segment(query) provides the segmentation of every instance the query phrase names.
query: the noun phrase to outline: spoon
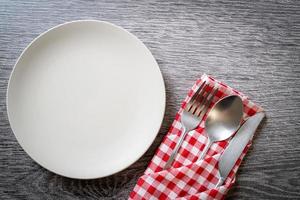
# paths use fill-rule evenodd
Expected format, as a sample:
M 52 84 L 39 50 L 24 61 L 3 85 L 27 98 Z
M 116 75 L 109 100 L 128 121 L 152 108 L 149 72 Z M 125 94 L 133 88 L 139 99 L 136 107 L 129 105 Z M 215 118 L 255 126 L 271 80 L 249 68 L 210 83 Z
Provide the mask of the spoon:
M 203 159 L 210 147 L 214 142 L 222 141 L 227 139 L 235 133 L 239 127 L 242 119 L 243 113 L 243 105 L 242 101 L 240 97 L 236 95 L 232 95 L 223 98 L 218 101 L 213 107 L 209 113 L 206 120 L 205 125 L 205 130 L 208 137 L 205 147 L 199 159 Z

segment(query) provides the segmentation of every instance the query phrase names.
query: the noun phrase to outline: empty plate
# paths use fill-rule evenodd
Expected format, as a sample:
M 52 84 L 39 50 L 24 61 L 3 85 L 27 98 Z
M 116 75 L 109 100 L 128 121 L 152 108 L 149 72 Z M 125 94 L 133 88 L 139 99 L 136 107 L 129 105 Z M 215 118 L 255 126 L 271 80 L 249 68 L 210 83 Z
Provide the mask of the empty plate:
M 165 89 L 162 75 L 157 63 L 151 53 L 139 39 L 127 31 L 115 25 L 105 22 L 90 20 L 85 20 L 66 23 L 55 27 L 40 35 L 25 49 L 16 63 L 10 78 L 7 94 L 7 109 L 11 127 L 19 143 L 32 159 L 48 170 L 67 177 L 85 179 L 104 177 L 115 173 L 127 167 L 141 157 L 151 144 L 159 131 L 165 110 Z

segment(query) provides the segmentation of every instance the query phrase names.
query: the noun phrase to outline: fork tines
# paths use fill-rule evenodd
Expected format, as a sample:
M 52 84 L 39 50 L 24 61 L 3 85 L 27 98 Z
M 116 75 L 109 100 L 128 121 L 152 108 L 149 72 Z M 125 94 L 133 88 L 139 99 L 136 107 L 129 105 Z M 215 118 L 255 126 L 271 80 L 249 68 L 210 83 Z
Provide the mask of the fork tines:
M 205 80 L 200 86 L 187 104 L 184 110 L 195 116 L 201 119 L 202 119 L 204 115 L 207 111 L 213 99 L 213 98 L 218 90 L 217 86 L 214 86 L 212 90 L 210 91 L 206 91 L 209 89 L 209 85 L 208 83 L 207 85 Z

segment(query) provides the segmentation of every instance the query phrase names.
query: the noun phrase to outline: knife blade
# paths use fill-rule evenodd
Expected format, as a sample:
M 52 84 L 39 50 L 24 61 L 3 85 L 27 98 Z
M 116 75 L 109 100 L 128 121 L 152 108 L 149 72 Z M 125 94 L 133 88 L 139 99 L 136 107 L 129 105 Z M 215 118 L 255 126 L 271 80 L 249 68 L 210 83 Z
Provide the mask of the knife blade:
M 260 112 L 248 118 L 240 128 L 238 131 L 231 140 L 229 144 L 224 151 L 220 158 L 218 163 L 219 167 L 219 181 L 216 186 L 216 187 L 221 186 L 234 166 L 236 162 L 242 153 L 244 149 L 250 140 L 252 139 L 255 132 L 260 123 L 265 116 L 265 112 Z

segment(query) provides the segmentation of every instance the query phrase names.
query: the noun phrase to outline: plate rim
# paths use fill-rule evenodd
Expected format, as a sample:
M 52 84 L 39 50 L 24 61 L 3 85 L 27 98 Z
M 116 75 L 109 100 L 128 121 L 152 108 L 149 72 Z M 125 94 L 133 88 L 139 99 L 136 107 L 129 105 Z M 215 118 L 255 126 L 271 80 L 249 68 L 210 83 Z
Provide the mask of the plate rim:
M 85 180 L 97 179 L 111 176 L 120 172 L 126 169 L 132 165 L 140 159 L 149 149 L 157 137 L 162 126 L 165 114 L 166 108 L 166 90 L 165 81 L 161 70 L 155 58 L 149 48 L 135 35 L 124 28 L 107 21 L 98 20 L 94 19 L 81 19 L 75 20 L 65 22 L 54 26 L 41 33 L 37 36 L 23 49 L 21 53 L 16 60 L 10 73 L 7 85 L 6 92 L 6 112 L 11 131 L 15 137 L 18 144 L 27 155 L 36 163 L 40 166 L 55 174 L 65 177 L 74 179 Z M 109 25 L 127 33 L 141 44 L 150 54 L 153 58 L 157 68 L 160 75 L 161 82 L 161 86 L 163 91 L 163 108 L 160 114 L 160 122 L 158 127 L 153 128 L 155 133 L 152 139 L 144 150 L 137 154 L 135 159 L 131 162 L 125 165 L 125 164 L 117 170 L 114 171 L 106 175 L 101 176 L 101 175 L 91 177 L 87 177 L 71 176 L 59 173 L 43 165 L 32 157 L 21 144 L 14 129 L 12 125 L 12 120 L 9 113 L 9 98 L 8 98 L 11 85 L 12 78 L 19 63 L 26 51 L 38 40 L 49 32 L 60 27 L 70 24 L 77 23 L 83 23 L 86 22 L 94 22 Z

